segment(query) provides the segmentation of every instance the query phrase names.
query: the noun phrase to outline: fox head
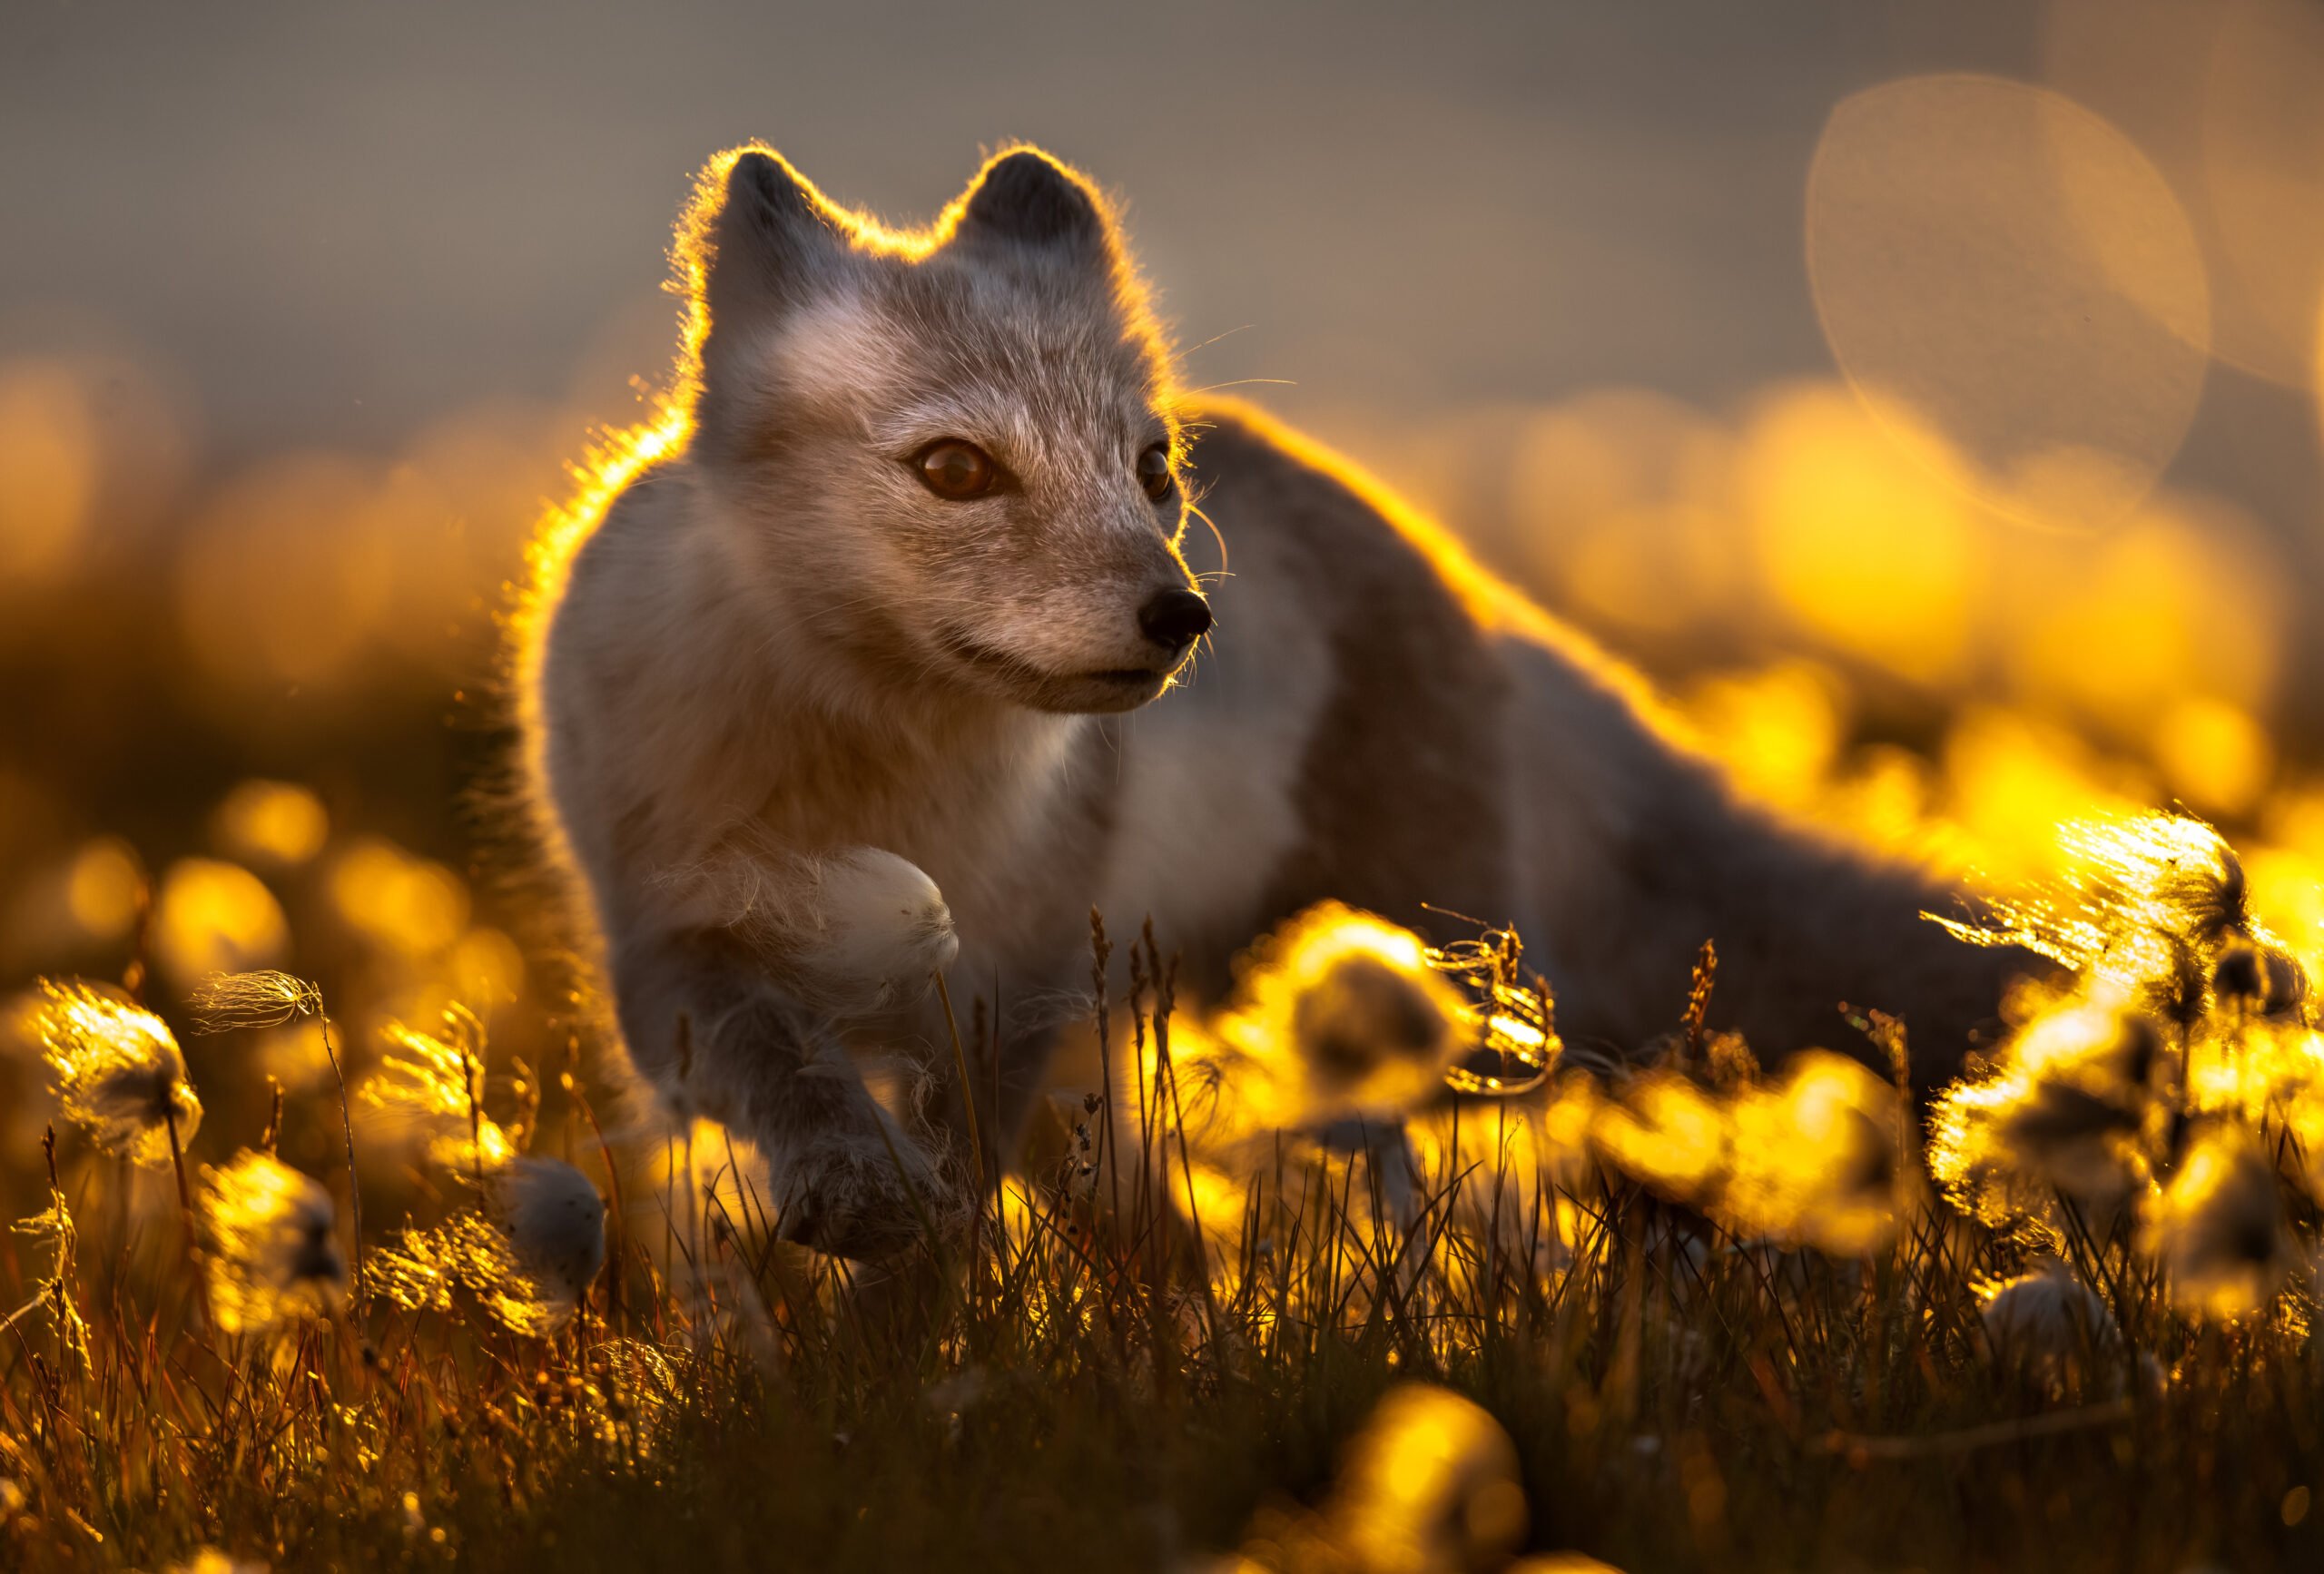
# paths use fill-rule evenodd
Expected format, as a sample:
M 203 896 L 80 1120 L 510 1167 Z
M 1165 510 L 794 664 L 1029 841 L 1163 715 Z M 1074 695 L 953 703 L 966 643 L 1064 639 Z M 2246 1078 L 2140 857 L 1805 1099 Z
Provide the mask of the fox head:
M 1171 411 L 1169 360 L 1105 201 L 1085 179 L 1041 152 L 1021 148 L 992 159 L 929 231 L 899 234 L 832 204 L 776 153 L 753 146 L 720 157 L 705 172 L 676 253 L 693 308 L 688 336 L 694 457 L 733 573 L 728 588 L 793 635 L 783 648 L 917 690 L 965 691 L 1054 713 L 1128 711 L 1160 694 L 1212 620 L 1177 548 L 1188 507 L 1180 474 L 1183 440 Z

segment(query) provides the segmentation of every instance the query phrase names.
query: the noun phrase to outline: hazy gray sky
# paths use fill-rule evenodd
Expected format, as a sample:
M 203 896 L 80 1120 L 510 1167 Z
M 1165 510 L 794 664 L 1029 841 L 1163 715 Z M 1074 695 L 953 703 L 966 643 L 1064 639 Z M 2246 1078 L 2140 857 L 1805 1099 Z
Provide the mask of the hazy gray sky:
M 602 323 L 622 312 L 654 342 L 665 233 L 693 170 L 714 149 L 756 135 L 780 147 L 837 197 L 902 220 L 923 217 L 952 194 L 992 142 L 1029 138 L 1082 165 L 1125 197 L 1147 264 L 1189 342 L 1234 330 L 1193 362 L 1197 379 L 1288 379 L 1274 399 L 1426 408 L 1633 382 L 1710 402 L 1768 377 L 1827 367 L 1799 261 L 1801 181 L 1818 126 L 1837 97 L 1905 70 L 1968 67 L 2031 74 L 2030 5 L 1604 1 L 1460 5 L 113 5 L 11 0 L 0 60 L 0 337 L 25 339 L 93 313 L 181 368 L 198 393 L 213 458 L 314 439 L 389 448 L 426 418 L 486 394 L 554 394 Z

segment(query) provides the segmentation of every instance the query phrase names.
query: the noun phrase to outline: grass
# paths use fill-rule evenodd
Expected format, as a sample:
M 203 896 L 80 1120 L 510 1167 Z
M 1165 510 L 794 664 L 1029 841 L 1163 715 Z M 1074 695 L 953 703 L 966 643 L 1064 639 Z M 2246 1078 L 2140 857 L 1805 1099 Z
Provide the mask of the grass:
M 1424 1381 L 1473 1398 L 1513 1441 L 1531 1549 L 1578 1549 L 1627 1569 L 2316 1568 L 2324 1546 L 2308 1494 L 2324 1484 L 2324 1358 L 2296 1291 L 2236 1321 L 2183 1315 L 2126 1220 L 2096 1233 L 2064 1198 L 2063 1246 L 2123 1332 L 2061 1387 L 1998 1362 L 1981 1323 L 1978 1286 L 2024 1266 L 2025 1232 L 1989 1229 L 1909 1182 L 1896 1237 L 1873 1254 L 1837 1260 L 1736 1234 L 1603 1167 L 1541 1201 L 1572 1238 L 1551 1263 L 1474 1222 L 1533 1182 L 1462 1159 L 1435 1166 L 1408 1233 L 1385 1225 L 1364 1164 L 1322 1149 L 1270 1224 L 1198 1237 L 1170 1205 L 1185 1156 L 1165 1138 L 1115 1208 L 1103 1187 L 1015 1184 L 965 1241 L 933 1238 L 876 1283 L 772 1238 L 747 1187 L 714 1190 L 704 1222 L 615 1230 L 616 1264 L 562 1332 L 527 1337 L 472 1294 L 414 1312 L 377 1295 L 251 1335 L 206 1332 L 173 1220 L 94 1226 L 9 1328 L 0 1411 L 5 1562 L 24 1570 L 168 1567 L 209 1548 L 277 1569 L 1194 1569 L 1242 1549 L 1251 1569 L 1388 1569 L 1331 1518 L 1329 1490 L 1376 1402 L 1394 1385 Z M 72 1219 L 103 1220 L 124 1168 L 67 1140 L 54 1196 Z M 36 1280 L 54 1242 L 23 1241 L 17 1274 Z M 1460 1101 L 1473 1131 L 1493 1118 L 1492 1099 Z
M 199 1333 L 186 1281 L 157 1243 L 100 1298 L 85 1268 L 62 1284 L 86 1325 L 86 1356 L 51 1305 L 15 1323 L 0 1403 L 0 1467 L 22 1494 L 0 1540 L 21 1570 L 163 1566 L 209 1546 L 273 1567 L 636 1569 L 715 1567 L 1188 1567 L 1320 1502 L 1352 1434 L 1389 1386 L 1419 1378 L 1474 1397 L 1515 1441 L 1535 1549 L 1581 1549 L 1627 1569 L 1985 1569 L 2316 1567 L 2324 1540 L 2290 1506 L 2324 1477 L 2324 1358 L 2294 1303 L 2231 1326 L 2180 1319 L 2125 1235 L 2080 1244 L 2080 1266 L 2162 1379 L 2125 1357 L 2063 1401 L 2012 1379 L 1984 1349 L 1974 1284 L 2016 1268 L 2021 1247 L 1930 1200 L 1883 1254 L 1837 1261 L 1742 1241 L 1619 1178 L 1573 1195 L 1583 1235 L 1555 1275 L 1487 1258 L 1444 1227 L 1478 1173 L 1434 1176 L 1419 1227 L 1435 1241 L 1417 1275 L 1396 1236 L 1374 1230 L 1354 1162 L 1288 1245 L 1265 1254 L 1251 1238 L 1225 1294 L 1192 1275 L 1192 1233 L 1154 1202 L 1118 1216 L 1063 1195 L 1034 1196 L 981 1229 L 974 1265 L 934 1244 L 879 1285 L 851 1285 L 836 1268 L 714 1210 L 699 1289 L 674 1292 L 662 1268 L 686 1257 L 682 1230 L 625 1243 L 620 1282 L 557 1338 L 511 1335 L 475 1303 L 414 1314 L 380 1302 L 238 1342 Z M 1365 1567 L 1324 1540 L 1269 1540 L 1280 1567 Z M 76 1210 L 87 1214 L 110 1165 L 89 1159 Z

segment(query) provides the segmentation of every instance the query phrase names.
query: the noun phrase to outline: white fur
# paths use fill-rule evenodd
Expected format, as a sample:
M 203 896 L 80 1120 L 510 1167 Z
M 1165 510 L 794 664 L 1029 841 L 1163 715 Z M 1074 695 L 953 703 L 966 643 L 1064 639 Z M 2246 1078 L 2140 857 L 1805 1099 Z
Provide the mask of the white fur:
M 1224 929 L 1254 937 L 1262 926 L 1259 906 L 1269 874 L 1304 831 L 1298 782 L 1315 719 L 1333 680 L 1330 652 L 1320 624 L 1304 612 L 1302 590 L 1280 552 L 1262 537 L 1240 544 L 1207 591 L 1219 627 L 1172 697 L 1124 719 L 1116 769 L 1119 795 L 1119 823 L 1098 906 L 1125 925 L 1151 914 L 1159 933 L 1177 937 Z
M 975 1076 L 986 1135 L 1009 1127 L 1037 1085 L 1054 1019 L 1088 980 L 1088 912 L 1098 904 L 1124 936 L 1150 913 L 1165 947 L 1189 949 L 1189 990 L 1223 989 L 1228 957 L 1276 918 L 1333 896 L 1418 924 L 1429 901 L 1518 927 L 1561 989 L 1561 1025 L 1635 1044 L 1675 1021 L 1702 939 L 1738 949 L 1717 1004 L 1778 1051 L 1830 1037 L 1837 999 L 1903 1008 L 1959 1037 L 1994 998 L 1993 963 L 1917 922 L 1933 892 L 1748 812 L 1654 725 L 1642 689 L 1331 459 L 1256 418 L 1216 411 L 1195 452 L 1234 554 L 1207 583 L 1218 626 L 1189 670 L 1146 633 L 1140 609 L 1187 585 L 1186 474 L 1158 500 L 1140 485 L 1140 455 L 1187 451 L 1166 355 L 1095 192 L 1038 153 L 1005 154 L 924 249 L 837 212 L 770 155 L 748 151 L 717 163 L 681 247 L 709 321 L 692 418 L 657 463 L 619 487 L 591 530 L 544 556 L 540 618 L 523 656 L 536 793 L 586 899 L 632 1063 L 673 1107 L 741 1126 L 765 1156 L 787 1230 L 851 1253 L 887 1247 L 942 1205 L 939 1160 L 848 1069 L 852 1049 L 950 1058 L 951 1030 L 917 986 L 947 964 L 972 1037 L 981 996 L 1001 1052 Z M 946 438 L 984 448 L 1009 484 L 971 500 L 937 497 L 914 456 Z M 970 1126 L 956 1087 L 943 1119 L 956 1138 Z

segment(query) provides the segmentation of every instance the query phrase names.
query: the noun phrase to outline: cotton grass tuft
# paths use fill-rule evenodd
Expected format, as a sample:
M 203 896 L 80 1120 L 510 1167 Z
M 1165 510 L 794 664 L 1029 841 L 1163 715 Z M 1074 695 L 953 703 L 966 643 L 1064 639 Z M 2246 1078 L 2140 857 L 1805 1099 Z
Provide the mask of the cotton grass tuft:
M 1933 1176 L 1963 1209 L 1992 1224 L 2045 1212 L 2054 1194 L 2062 1194 L 2105 1216 L 2118 1212 L 2150 1182 L 2168 1108 L 2157 1099 L 2157 1080 L 2164 1069 L 2161 1027 L 2146 1015 L 2102 1001 L 2073 1000 L 2038 1016 L 2006 1047 L 1999 1070 L 1981 1079 L 1965 1079 L 1946 1090 L 1933 1113 L 1929 1157 Z
M 591 1180 L 573 1166 L 555 1158 L 522 1156 L 487 1174 L 484 1185 L 486 1212 L 508 1243 L 523 1275 L 532 1288 L 534 1308 L 526 1320 L 535 1328 L 555 1329 L 568 1322 L 603 1269 L 606 1258 L 606 1205 Z
M 277 1027 L 302 1016 L 322 1014 L 320 991 L 310 982 L 280 971 L 265 970 L 231 974 L 212 974 L 197 984 L 189 999 L 199 1029 L 204 1033 Z
M 2166 1188 L 2150 1199 L 2142 1216 L 2142 1244 L 2166 1269 L 2173 1304 L 2190 1314 L 2231 1319 L 2250 1315 L 2264 1307 L 2282 1286 L 2294 1266 L 2294 1244 L 2287 1224 L 2274 1166 L 2239 1126 L 2221 1123 L 2197 1136 Z
M 39 985 L 44 999 L 34 1014 L 34 1027 L 66 1116 L 84 1128 L 100 1149 L 147 1167 L 169 1167 L 175 1149 L 191 1138 L 202 1121 L 202 1107 L 189 1082 L 182 1052 L 167 1025 L 150 1011 L 84 981 L 57 982 L 44 979 Z
M 1215 1034 L 1265 1074 L 1257 1119 L 1278 1127 L 1314 1127 L 1353 1117 L 1395 1119 L 1443 1091 L 1446 1073 L 1462 1050 L 1468 1009 L 1458 990 L 1432 965 L 1419 936 L 1334 901 L 1308 908 L 1254 948 L 1243 967 L 1236 999 L 1214 1025 Z
M 515 1156 L 516 1146 L 501 1126 L 484 1113 L 485 1038 L 482 1023 L 472 1011 L 456 1004 L 445 1008 L 442 1030 L 432 1035 L 392 1020 L 382 1029 L 390 1048 L 379 1070 L 360 1089 L 359 1097 L 366 1103 L 428 1134 L 430 1159 L 446 1168 L 475 1177 Z
M 2024 1274 L 1979 1287 L 1980 1320 L 1997 1365 L 2057 1398 L 2078 1392 L 2093 1383 L 2102 1360 L 2112 1360 L 2122 1347 L 2120 1329 L 2103 1300 L 2079 1281 L 2063 1263 L 2052 1258 Z
M 266 1155 L 244 1149 L 225 1169 L 205 1171 L 200 1209 L 212 1264 L 212 1293 L 218 1325 L 228 1333 L 261 1331 L 293 1316 L 335 1308 L 348 1285 L 347 1264 L 334 1234 L 335 1210 L 330 1195 L 317 1182 Z

